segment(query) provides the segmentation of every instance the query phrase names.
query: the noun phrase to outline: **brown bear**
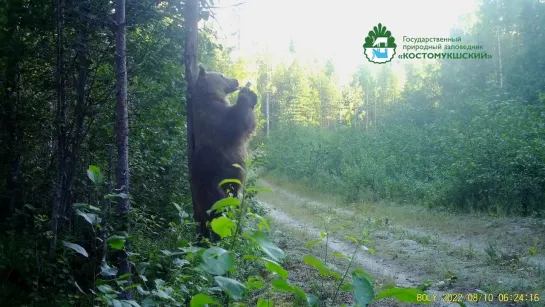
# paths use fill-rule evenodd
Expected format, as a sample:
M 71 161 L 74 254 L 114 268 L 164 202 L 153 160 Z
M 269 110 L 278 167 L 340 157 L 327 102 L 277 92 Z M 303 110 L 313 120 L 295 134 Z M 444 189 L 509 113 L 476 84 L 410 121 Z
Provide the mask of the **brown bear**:
M 207 228 L 207 223 L 220 215 L 216 212 L 207 213 L 214 203 L 228 196 L 228 191 L 237 196 L 241 187 L 235 184 L 228 184 L 219 188 L 219 183 L 225 179 L 237 179 L 244 183 L 245 175 L 242 169 L 232 166 L 238 164 L 245 168 L 244 161 L 249 139 L 256 126 L 254 108 L 257 103 L 257 95 L 247 87 L 240 89 L 236 105 L 231 105 L 226 96 L 238 89 L 239 84 L 237 80 L 229 78 L 217 72 L 206 71 L 201 65 L 196 84 L 193 108 L 193 119 L 195 150 L 192 166 L 192 180 L 194 200 L 194 220 L 199 223 L 198 232 L 202 238 L 208 238 L 212 241 L 217 241 L 219 236 Z

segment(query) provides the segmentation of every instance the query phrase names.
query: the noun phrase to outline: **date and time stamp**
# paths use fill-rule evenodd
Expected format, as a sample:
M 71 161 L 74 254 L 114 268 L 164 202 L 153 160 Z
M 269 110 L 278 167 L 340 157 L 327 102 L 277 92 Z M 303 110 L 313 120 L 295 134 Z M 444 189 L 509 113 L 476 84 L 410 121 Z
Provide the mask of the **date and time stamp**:
M 476 293 L 455 293 L 433 294 L 417 294 L 416 298 L 418 302 L 423 303 L 475 303 L 479 302 L 486 303 L 503 304 L 501 303 L 510 304 L 520 304 L 541 302 L 541 295 L 537 293 L 500 293 L 496 294 L 475 292 Z

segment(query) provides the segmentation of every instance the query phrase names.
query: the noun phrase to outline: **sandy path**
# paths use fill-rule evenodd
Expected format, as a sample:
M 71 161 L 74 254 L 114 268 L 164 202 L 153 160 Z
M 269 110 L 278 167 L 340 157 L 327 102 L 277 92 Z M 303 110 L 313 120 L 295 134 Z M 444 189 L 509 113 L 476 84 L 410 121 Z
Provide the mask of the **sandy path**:
M 433 233 L 425 230 L 409 228 L 397 225 L 392 227 L 392 228 L 418 236 L 430 236 L 435 238 L 439 241 L 448 243 L 453 248 L 471 249 L 485 255 L 487 246 L 490 240 L 486 235 L 480 236 L 473 236 L 470 238 L 463 236 L 453 236 L 443 233 L 435 231 Z M 297 202 L 305 202 L 313 206 L 320 207 L 327 207 L 327 205 L 319 202 L 307 199 L 289 191 L 287 191 L 261 178 L 260 183 L 261 185 L 272 189 L 275 193 L 279 193 Z M 520 259 L 523 262 L 535 266 L 539 266 L 543 269 L 545 269 L 545 255 L 538 255 L 531 257 L 527 257 Z M 511 232 L 517 232 L 520 227 L 521 222 L 515 220 L 503 225 L 498 231 L 503 231 L 508 234 Z M 332 208 L 336 213 L 348 216 L 356 214 L 354 211 L 343 208 Z M 375 220 L 371 218 L 371 222 L 375 222 Z M 518 251 L 518 248 L 511 248 L 514 249 Z M 545 223 L 543 220 L 541 223 Z
M 355 258 L 356 263 L 370 273 L 376 276 L 380 276 L 390 278 L 400 287 L 414 287 L 421 283 L 425 278 L 416 272 L 409 272 L 404 268 L 392 262 L 370 254 L 366 252 L 366 248 L 362 247 Z M 294 228 L 309 234 L 315 234 L 321 231 L 312 225 L 296 220 L 274 206 L 274 204 L 261 201 L 259 202 L 270 210 L 269 215 L 277 222 L 285 227 Z M 328 242 L 328 247 L 334 251 L 346 254 L 352 254 L 355 247 L 353 243 L 348 241 L 343 241 L 337 238 L 333 238 Z M 286 196 L 317 205 L 324 206 L 323 204 L 305 199 L 297 195 L 282 189 L 261 179 L 260 184 L 270 188 L 276 193 L 281 193 Z M 466 303 L 466 306 L 495 306 L 494 304 L 486 303 Z M 442 294 L 448 293 L 435 290 L 426 291 L 431 295 L 437 295 L 439 301 Z M 431 306 L 460 306 L 457 304 L 449 304 L 436 302 Z M 338 212 L 345 214 L 354 214 L 354 212 L 344 209 L 334 209 Z

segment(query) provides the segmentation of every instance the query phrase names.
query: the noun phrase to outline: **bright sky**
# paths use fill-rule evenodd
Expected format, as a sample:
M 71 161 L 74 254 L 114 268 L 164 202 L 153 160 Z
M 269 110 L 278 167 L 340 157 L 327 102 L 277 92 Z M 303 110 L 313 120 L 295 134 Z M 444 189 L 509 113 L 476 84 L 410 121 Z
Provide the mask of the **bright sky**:
M 460 16 L 471 13 L 476 9 L 478 0 L 400 0 L 394 1 L 344 0 L 217 0 L 216 6 L 225 7 L 242 2 L 247 2 L 239 6 L 215 9 L 217 22 L 212 23 L 218 30 L 222 39 L 229 45 L 236 46 L 238 41 L 238 35 L 234 34 L 240 29 L 240 46 L 243 53 L 248 55 L 260 48 L 267 48 L 276 58 L 287 54 L 290 39 L 294 40 L 298 57 L 325 60 L 330 58 L 334 61 L 341 83 L 345 83 L 360 64 L 368 65 L 370 69 L 378 69 L 380 65 L 369 63 L 365 58 L 362 45 L 368 32 L 380 22 L 390 30 L 398 45 L 398 53 L 401 52 L 403 36 L 420 37 L 448 37 L 451 28 L 460 24 Z M 403 72 L 399 60 L 390 63 L 398 73 Z

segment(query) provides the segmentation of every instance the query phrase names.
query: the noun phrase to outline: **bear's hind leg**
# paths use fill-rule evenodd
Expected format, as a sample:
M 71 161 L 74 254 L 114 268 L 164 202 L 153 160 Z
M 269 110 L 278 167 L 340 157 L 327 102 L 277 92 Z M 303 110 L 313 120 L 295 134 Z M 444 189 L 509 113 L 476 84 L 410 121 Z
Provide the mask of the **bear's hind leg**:
M 213 243 L 220 241 L 220 236 L 215 233 L 211 228 L 212 220 L 221 216 L 221 213 L 214 211 L 212 211 L 209 215 L 206 211 L 204 212 L 205 216 L 200 219 L 204 220 L 199 224 L 198 231 L 202 238 L 207 238 Z M 210 186 L 204 194 L 206 194 L 203 204 L 205 205 L 204 208 L 208 208 L 205 210 L 208 210 L 218 201 L 226 197 L 226 195 L 224 191 L 218 187 Z

